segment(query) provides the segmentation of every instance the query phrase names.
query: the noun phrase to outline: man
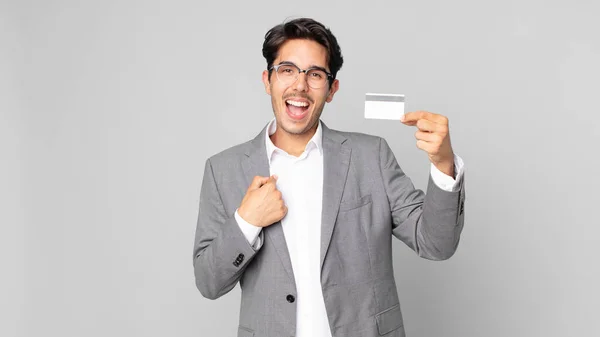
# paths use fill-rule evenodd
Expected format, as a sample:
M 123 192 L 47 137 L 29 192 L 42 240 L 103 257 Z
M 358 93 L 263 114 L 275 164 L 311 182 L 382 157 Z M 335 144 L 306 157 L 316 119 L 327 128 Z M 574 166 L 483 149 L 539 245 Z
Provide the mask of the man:
M 423 111 L 406 114 L 403 124 L 417 127 L 417 146 L 426 152 L 432 164 L 427 193 L 414 188 L 410 179 L 403 173 L 386 141 L 379 137 L 330 129 L 319 120 L 325 104 L 331 102 L 339 88 L 337 73 L 343 62 L 341 51 L 333 34 L 319 22 L 302 18 L 276 26 L 266 34 L 262 50 L 268 65 L 262 76 L 266 91 L 270 96 L 275 117 L 254 139 L 216 154 L 206 161 L 193 254 L 196 284 L 202 295 L 213 300 L 227 293 L 239 282 L 242 290 L 238 337 L 265 336 L 327 337 L 332 336 L 406 336 L 393 271 L 391 236 L 400 239 L 424 259 L 443 260 L 452 256 L 457 247 L 464 220 L 463 206 L 465 195 L 462 180 L 462 160 L 454 155 L 450 142 L 447 117 Z

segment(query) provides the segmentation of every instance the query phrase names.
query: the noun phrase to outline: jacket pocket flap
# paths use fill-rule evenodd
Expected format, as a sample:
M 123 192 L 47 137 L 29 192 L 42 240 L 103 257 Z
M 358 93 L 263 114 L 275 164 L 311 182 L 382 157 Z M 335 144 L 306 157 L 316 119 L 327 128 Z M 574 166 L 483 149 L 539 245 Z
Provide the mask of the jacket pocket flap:
M 398 304 L 388 309 L 387 309 L 376 316 L 376 320 L 379 334 L 384 335 L 399 328 L 403 326 L 403 322 L 400 305 Z
M 238 328 L 238 337 L 254 337 L 254 331 L 250 329 L 240 325 Z
M 372 200 L 371 196 L 372 195 L 368 194 L 366 195 L 354 200 L 345 201 L 340 203 L 339 211 L 341 212 L 351 210 L 365 205 L 371 202 Z

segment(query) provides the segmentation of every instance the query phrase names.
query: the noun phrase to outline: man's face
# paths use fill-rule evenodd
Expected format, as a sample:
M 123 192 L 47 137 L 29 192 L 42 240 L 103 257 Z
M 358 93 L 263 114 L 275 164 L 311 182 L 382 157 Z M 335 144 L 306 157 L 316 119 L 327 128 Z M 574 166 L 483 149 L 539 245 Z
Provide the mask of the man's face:
M 314 131 L 326 102 L 331 102 L 335 93 L 339 87 L 337 78 L 330 89 L 329 80 L 322 88 L 314 89 L 308 85 L 305 72 L 300 74 L 295 82 L 287 85 L 279 81 L 274 69 L 269 79 L 269 74 L 266 69 L 263 73 L 263 80 L 266 91 L 271 97 L 272 106 L 277 123 L 277 127 L 288 134 L 299 135 Z M 286 42 L 280 47 L 278 55 L 274 62 L 274 66 L 284 62 L 290 62 L 303 69 L 315 66 L 323 68 L 330 72 L 327 63 L 327 49 L 315 41 L 303 39 L 293 39 Z

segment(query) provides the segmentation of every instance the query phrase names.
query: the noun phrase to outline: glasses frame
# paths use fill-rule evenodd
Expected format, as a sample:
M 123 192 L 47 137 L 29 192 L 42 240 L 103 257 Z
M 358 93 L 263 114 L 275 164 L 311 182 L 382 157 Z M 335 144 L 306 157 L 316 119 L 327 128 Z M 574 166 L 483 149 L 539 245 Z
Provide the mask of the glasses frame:
M 302 69 L 295 64 L 291 62 L 283 62 L 273 66 L 267 69 L 270 71 L 275 69 L 276 76 L 278 80 L 284 83 L 278 76 L 278 69 L 282 66 L 291 66 L 295 67 L 298 71 L 298 73 L 295 80 L 286 85 L 291 85 L 297 81 L 301 73 L 308 75 L 308 71 L 315 70 L 323 71 L 326 75 L 327 82 L 331 83 L 330 80 L 333 79 L 333 75 L 321 67 L 311 67 L 307 69 Z M 320 89 L 323 87 L 318 87 L 316 88 L 310 85 L 308 79 L 306 81 L 309 86 L 314 89 Z

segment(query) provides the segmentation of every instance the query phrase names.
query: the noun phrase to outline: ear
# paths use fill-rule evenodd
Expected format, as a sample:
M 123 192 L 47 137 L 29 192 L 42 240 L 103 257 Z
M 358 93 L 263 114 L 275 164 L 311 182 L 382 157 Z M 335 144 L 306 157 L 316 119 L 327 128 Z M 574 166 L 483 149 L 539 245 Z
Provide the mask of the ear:
M 264 84 L 266 93 L 270 95 L 271 95 L 270 85 L 269 76 L 269 72 L 268 70 L 264 70 L 262 74 L 262 80 Z
M 335 94 L 339 89 L 339 80 L 337 79 L 335 79 L 329 91 L 328 95 L 326 99 L 326 102 L 329 103 L 332 101 Z

